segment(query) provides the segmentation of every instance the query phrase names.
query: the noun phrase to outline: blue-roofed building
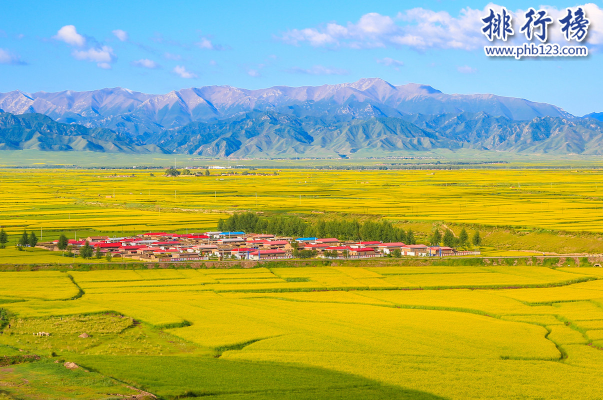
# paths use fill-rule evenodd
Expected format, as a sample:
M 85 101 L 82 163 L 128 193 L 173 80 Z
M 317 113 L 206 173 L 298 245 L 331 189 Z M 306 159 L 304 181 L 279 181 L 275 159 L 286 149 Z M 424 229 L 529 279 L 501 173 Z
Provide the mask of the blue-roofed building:
M 317 240 L 317 238 L 315 237 L 309 237 L 305 238 L 299 238 L 295 240 L 298 242 L 313 242 Z
M 234 236 L 240 236 L 245 235 L 245 232 L 239 231 L 241 232 L 222 232 L 218 235 L 223 237 L 225 236 L 229 237 Z

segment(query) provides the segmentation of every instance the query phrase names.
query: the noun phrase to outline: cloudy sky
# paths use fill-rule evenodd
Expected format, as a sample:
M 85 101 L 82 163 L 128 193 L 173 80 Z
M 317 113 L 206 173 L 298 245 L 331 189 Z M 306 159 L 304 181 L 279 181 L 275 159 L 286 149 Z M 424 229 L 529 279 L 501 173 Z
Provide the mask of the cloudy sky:
M 564 15 L 566 7 L 583 6 L 591 23 L 587 39 L 579 44 L 589 46 L 590 54 L 587 58 L 495 59 L 485 57 L 483 46 L 490 44 L 480 32 L 482 18 L 493 5 L 486 2 L 449 0 L 393 1 L 313 1 L 150 1 L 23 1 L 3 3 L 0 21 L 0 93 L 18 89 L 26 92 L 74 90 L 80 91 L 118 86 L 149 93 L 165 93 L 175 89 L 213 85 L 225 85 L 253 89 L 277 85 L 300 86 L 349 82 L 368 77 L 379 77 L 393 84 L 417 83 L 428 84 L 446 93 L 490 93 L 555 104 L 576 115 L 603 111 L 603 98 L 600 94 L 603 40 L 603 2 L 585 3 L 550 1 L 544 6 L 537 2 L 516 1 L 496 2 L 516 15 L 514 44 L 521 44 L 519 30 L 526 8 L 545 9 L 556 19 Z M 558 24 L 549 26 L 549 39 L 562 45 L 574 43 L 563 40 Z

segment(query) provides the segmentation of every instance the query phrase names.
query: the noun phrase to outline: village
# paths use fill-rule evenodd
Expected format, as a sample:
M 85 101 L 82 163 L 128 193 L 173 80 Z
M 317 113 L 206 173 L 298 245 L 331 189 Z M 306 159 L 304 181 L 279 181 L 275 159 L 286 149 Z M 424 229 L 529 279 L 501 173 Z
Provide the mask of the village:
M 479 255 L 480 251 L 466 251 L 443 246 L 431 246 L 420 244 L 407 245 L 401 242 L 385 243 L 378 241 L 342 241 L 336 238 L 326 238 L 306 237 L 302 238 L 280 237 L 269 234 L 259 234 L 240 232 L 211 232 L 184 234 L 161 232 L 149 232 L 137 236 L 112 238 L 105 236 L 92 236 L 81 240 L 69 239 L 67 251 L 72 256 L 78 255 L 85 246 L 91 247 L 99 258 L 164 262 L 177 262 L 207 260 L 272 260 L 302 258 L 348 259 L 363 259 L 381 257 L 439 257 Z M 52 242 L 38 243 L 37 246 L 52 251 L 63 251 L 56 240 Z

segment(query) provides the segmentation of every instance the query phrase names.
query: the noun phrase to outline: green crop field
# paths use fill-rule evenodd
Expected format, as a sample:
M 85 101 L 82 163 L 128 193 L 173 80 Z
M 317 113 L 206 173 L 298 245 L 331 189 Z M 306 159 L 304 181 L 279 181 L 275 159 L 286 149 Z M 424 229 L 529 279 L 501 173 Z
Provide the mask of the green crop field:
M 404 266 L 379 267 L 369 261 L 350 267 L 343 263 L 320 267 L 284 267 L 224 270 L 212 269 L 162 269 L 6 272 L 1 272 L 0 312 L 0 360 L 17 361 L 0 369 L 0 392 L 8 399 L 110 398 L 109 393 L 125 395 L 141 391 L 166 399 L 206 397 L 220 399 L 543 399 L 598 399 L 603 381 L 599 371 L 603 364 L 603 269 L 590 267 L 501 266 Z M 34 354 L 40 357 L 21 364 L 17 358 Z M 75 362 L 80 368 L 68 371 L 62 363 Z M 19 379 L 27 379 L 28 385 L 14 384 Z M 35 332 L 48 332 L 50 336 L 35 336 Z

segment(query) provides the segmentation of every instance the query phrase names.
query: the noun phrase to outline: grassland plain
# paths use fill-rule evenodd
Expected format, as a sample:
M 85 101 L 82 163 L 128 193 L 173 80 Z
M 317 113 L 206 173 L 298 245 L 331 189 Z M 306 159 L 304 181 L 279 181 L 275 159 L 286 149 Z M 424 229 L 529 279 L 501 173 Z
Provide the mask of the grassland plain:
M 332 398 L 337 399 L 385 398 L 514 399 L 600 399 L 603 380 L 599 372 L 603 364 L 603 291 L 602 269 L 589 267 L 551 268 L 543 266 L 421 266 L 374 267 L 358 266 L 234 269 L 51 271 L 43 279 L 34 276 L 45 272 L 1 272 L 19 290 L 0 306 L 9 312 L 10 327 L 5 324 L 0 340 L 0 350 L 4 355 L 39 354 L 42 361 L 17 366 L 24 370 L 57 365 L 45 360 L 73 360 L 106 382 L 123 382 L 166 399 L 193 397 L 280 399 Z M 36 388 L 30 385 L 28 395 L 15 386 L 6 386 L 7 395 L 23 398 L 69 398 L 64 392 L 47 389 L 46 396 L 35 397 Z M 50 337 L 31 336 L 36 331 L 50 332 Z M 39 287 L 44 279 L 55 280 L 55 284 Z M 84 331 L 89 338 L 77 338 Z M 71 292 L 63 284 L 73 285 Z
M 11 235 L 11 245 L 24 229 L 35 231 L 44 239 L 56 238 L 62 232 L 72 238 L 103 234 L 115 236 L 153 230 L 200 231 L 215 229 L 218 219 L 238 210 L 296 214 L 311 218 L 388 218 L 426 239 L 435 225 L 448 225 L 458 234 L 462 226 L 481 229 L 484 236 L 484 250 L 500 255 L 515 250 L 600 253 L 603 245 L 603 171 L 595 169 L 559 170 L 550 169 L 482 170 L 368 170 L 364 171 L 283 169 L 251 171 L 262 175 L 243 175 L 241 170 L 226 170 L 229 175 L 218 175 L 215 169 L 209 177 L 181 176 L 174 178 L 162 177 L 162 171 L 131 169 L 117 170 L 47 169 L 0 169 L 0 223 Z M 5 256 L 8 261 L 58 262 L 60 255 L 47 256 L 37 252 L 15 252 L 5 248 Z

